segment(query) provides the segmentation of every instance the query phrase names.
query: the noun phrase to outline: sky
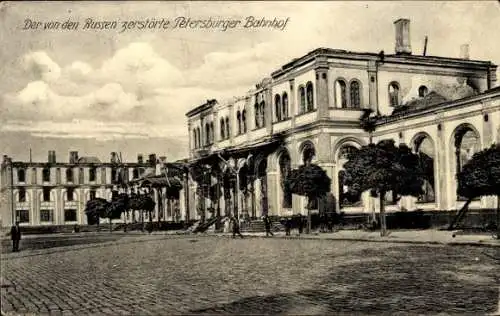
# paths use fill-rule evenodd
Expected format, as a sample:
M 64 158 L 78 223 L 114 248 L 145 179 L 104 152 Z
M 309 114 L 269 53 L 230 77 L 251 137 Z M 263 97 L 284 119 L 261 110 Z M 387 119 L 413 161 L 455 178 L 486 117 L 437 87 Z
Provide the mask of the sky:
M 46 161 L 48 150 L 56 150 L 58 161 L 67 161 L 69 151 L 76 150 L 83 156 L 96 156 L 107 162 L 112 151 L 122 152 L 125 161 L 135 161 L 138 153 L 156 153 L 170 161 L 187 157 L 188 139 L 186 112 L 210 99 L 226 100 L 243 94 L 282 65 L 318 47 L 323 47 L 368 52 L 394 53 L 394 21 L 399 18 L 409 18 L 413 54 L 422 54 L 425 35 L 429 37 L 427 55 L 459 57 L 461 44 L 470 44 L 470 59 L 485 60 L 500 64 L 500 45 L 496 39 L 500 30 L 500 1 L 406 2 L 359 1 L 229 2 L 96 2 L 0 2 L 0 137 L 0 154 L 10 155 L 15 160 L 28 160 L 31 147 L 33 161 Z M 242 20 L 235 28 L 174 28 L 176 18 L 190 18 L 194 20 Z M 248 18 L 288 21 L 284 28 L 244 27 Z M 132 27 L 131 21 L 170 21 L 168 28 L 140 29 L 140 23 Z M 89 21 L 95 24 L 116 21 L 116 29 L 88 29 Z M 63 28 L 68 22 L 79 23 L 76 29 Z M 47 22 L 60 22 L 59 27 L 49 29 Z M 123 31 L 122 26 L 125 21 L 130 28 Z

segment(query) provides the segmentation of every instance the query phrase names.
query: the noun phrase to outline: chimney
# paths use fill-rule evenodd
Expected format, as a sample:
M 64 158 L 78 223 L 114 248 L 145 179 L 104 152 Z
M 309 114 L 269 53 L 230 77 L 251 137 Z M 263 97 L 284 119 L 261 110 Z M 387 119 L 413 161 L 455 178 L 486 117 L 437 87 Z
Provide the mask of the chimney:
M 470 59 L 469 52 L 469 44 L 464 44 L 460 46 L 460 58 L 463 59 L 469 60 Z
M 56 164 L 56 154 L 54 150 L 50 150 L 48 153 L 48 163 L 54 164 L 55 162 Z
M 116 152 L 111 152 L 111 156 L 110 161 L 112 163 L 117 163 L 117 156 Z
M 396 38 L 395 49 L 396 54 L 411 54 L 410 28 L 410 19 L 399 19 L 394 22 Z
M 140 164 L 144 163 L 143 162 L 143 155 L 141 154 L 140 153 L 137 157 L 137 162 Z
M 78 161 L 78 151 L 70 151 L 69 162 L 71 164 L 76 164 Z

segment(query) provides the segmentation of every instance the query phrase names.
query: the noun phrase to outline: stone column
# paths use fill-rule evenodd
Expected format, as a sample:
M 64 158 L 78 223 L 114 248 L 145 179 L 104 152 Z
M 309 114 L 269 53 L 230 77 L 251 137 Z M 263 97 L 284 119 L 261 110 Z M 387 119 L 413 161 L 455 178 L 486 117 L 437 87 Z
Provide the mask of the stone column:
M 268 210 L 268 214 L 271 215 L 279 215 L 278 196 L 278 190 L 277 192 L 278 187 L 277 187 L 279 182 L 278 178 L 279 176 L 277 170 L 272 170 L 274 171 L 268 171 L 267 174 L 267 192 Z
M 493 123 L 491 119 L 494 115 L 486 111 L 481 115 L 483 116 L 482 123 L 483 137 L 482 148 L 486 149 L 496 142 L 495 141 L 493 133 Z M 481 198 L 482 202 L 482 207 L 490 209 L 496 209 L 496 198 L 494 197 L 487 196 Z M 483 103 L 483 107 L 485 107 L 487 103 Z
M 316 96 L 317 114 L 319 120 L 323 119 L 327 119 L 329 116 L 329 95 L 328 65 L 326 58 L 321 58 L 317 63 L 315 70 L 316 82 L 315 89 L 316 87 Z
M 436 164 L 438 172 L 437 180 L 435 178 L 436 186 L 436 193 L 437 208 L 441 210 L 448 210 L 450 207 L 448 195 L 449 186 L 451 185 L 448 181 L 452 173 L 454 176 L 454 171 L 449 169 L 451 167 L 447 158 L 447 154 L 454 155 L 454 153 L 449 153 L 449 147 L 447 144 L 445 134 L 446 136 L 445 129 L 446 127 L 444 123 L 438 121 L 437 128 L 437 148 L 441 149 L 436 151 Z

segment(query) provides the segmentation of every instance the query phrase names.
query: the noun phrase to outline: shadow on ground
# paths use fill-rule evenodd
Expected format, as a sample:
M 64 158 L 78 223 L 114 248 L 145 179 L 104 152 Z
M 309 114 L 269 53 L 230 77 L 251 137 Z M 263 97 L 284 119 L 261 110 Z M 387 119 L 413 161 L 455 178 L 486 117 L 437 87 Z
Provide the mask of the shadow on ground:
M 96 244 L 106 242 L 119 240 L 121 236 L 115 236 L 111 235 L 89 236 L 66 236 L 62 237 L 46 236 L 21 240 L 20 247 L 20 251 L 45 249 L 78 245 L 92 244 Z M 1 241 L 1 249 L 2 253 L 6 253 L 11 252 L 12 248 L 12 241 L 5 239 Z
M 477 249 L 464 247 L 460 255 L 450 247 L 411 246 L 403 248 L 388 248 L 381 253 L 374 250 L 364 251 L 361 255 L 366 258 L 377 257 L 377 261 L 359 259 L 359 254 L 353 254 L 353 259 L 348 264 L 341 266 L 332 265 L 330 270 L 335 272 L 325 276 L 320 284 L 304 284 L 304 290 L 272 295 L 247 297 L 233 302 L 190 311 L 193 314 L 328 314 L 336 313 L 363 314 L 431 314 L 440 313 L 463 314 L 482 314 L 493 313 L 498 310 L 500 275 L 500 269 L 495 261 L 480 255 Z

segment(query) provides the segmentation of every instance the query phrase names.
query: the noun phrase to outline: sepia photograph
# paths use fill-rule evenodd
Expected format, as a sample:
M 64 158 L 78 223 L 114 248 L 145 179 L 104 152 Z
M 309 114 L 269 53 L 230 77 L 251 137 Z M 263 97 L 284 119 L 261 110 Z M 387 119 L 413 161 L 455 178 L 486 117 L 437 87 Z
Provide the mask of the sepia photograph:
M 0 315 L 500 315 L 500 67 L 500 1 L 310 1 L 0 1 Z

